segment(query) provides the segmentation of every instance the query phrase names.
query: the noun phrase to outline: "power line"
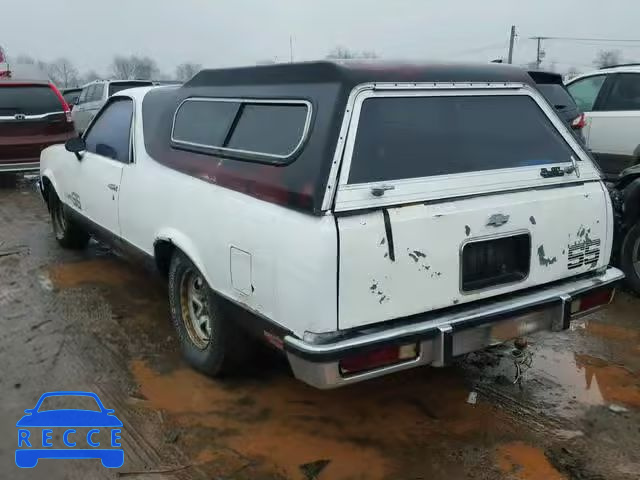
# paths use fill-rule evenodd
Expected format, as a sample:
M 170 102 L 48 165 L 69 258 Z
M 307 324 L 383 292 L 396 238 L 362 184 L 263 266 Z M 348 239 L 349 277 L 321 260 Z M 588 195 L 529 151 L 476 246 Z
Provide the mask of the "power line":
M 636 43 L 640 43 L 640 39 L 621 39 L 599 38 L 591 38 L 569 37 L 563 37 L 541 36 L 536 36 L 534 37 L 530 37 L 530 39 L 537 40 L 543 40 L 566 41 L 585 41 L 606 42 L 604 43 L 612 42 L 625 43 L 623 42 Z

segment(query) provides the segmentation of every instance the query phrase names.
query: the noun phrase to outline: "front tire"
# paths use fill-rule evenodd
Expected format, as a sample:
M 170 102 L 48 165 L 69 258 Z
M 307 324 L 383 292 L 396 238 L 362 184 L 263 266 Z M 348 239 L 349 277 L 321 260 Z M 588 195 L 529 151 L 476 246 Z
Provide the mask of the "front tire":
M 626 276 L 626 284 L 638 295 L 640 295 L 640 222 L 634 225 L 626 234 L 622 245 L 620 263 L 623 270 Z
M 169 296 L 172 322 L 177 332 L 184 357 L 192 367 L 210 376 L 219 376 L 237 371 L 247 361 L 249 341 L 246 335 L 230 318 L 224 301 L 212 291 L 198 268 L 182 252 L 178 251 L 173 255 L 169 271 Z
M 63 248 L 77 250 L 83 249 L 87 246 L 90 237 L 88 233 L 69 218 L 65 212 L 63 203 L 59 199 L 52 187 L 49 193 L 49 208 L 55 237 L 58 242 Z

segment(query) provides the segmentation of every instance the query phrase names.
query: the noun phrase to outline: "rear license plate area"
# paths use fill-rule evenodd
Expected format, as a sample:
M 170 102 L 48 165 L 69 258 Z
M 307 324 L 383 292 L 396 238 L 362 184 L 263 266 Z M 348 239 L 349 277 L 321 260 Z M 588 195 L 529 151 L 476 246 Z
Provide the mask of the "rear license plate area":
M 461 291 L 467 293 L 522 281 L 528 277 L 530 270 L 531 248 L 531 236 L 526 233 L 484 240 L 467 242 L 463 247 L 461 255 Z

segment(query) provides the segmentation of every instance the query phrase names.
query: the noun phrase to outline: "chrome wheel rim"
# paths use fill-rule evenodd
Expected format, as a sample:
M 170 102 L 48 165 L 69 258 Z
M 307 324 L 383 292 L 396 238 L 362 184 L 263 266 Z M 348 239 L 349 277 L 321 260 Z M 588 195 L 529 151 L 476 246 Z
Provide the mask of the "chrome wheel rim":
M 62 238 L 66 229 L 67 221 L 64 213 L 62 203 L 58 202 L 54 209 L 53 214 L 53 218 L 54 230 L 57 238 Z
M 183 322 L 191 342 L 199 349 L 205 349 L 211 341 L 211 319 L 209 309 L 209 304 L 207 298 L 207 289 L 206 284 L 203 278 L 199 273 L 189 269 L 183 276 L 180 288 L 180 297 Z

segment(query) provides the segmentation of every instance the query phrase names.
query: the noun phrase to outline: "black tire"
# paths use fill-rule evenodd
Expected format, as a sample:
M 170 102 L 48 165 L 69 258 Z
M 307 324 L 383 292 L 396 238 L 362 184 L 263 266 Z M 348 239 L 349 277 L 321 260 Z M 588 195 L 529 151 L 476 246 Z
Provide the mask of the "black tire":
M 90 235 L 85 230 L 70 219 L 66 214 L 62 203 L 59 199 L 55 191 L 51 188 L 49 194 L 49 202 L 48 204 L 52 222 L 54 234 L 58 242 L 63 248 L 77 250 L 85 249 L 90 239 Z
M 633 225 L 627 232 L 624 239 L 621 251 L 620 265 L 626 276 L 626 284 L 635 294 L 640 295 L 640 222 Z
M 227 304 L 211 290 L 201 273 L 188 257 L 177 250 L 172 257 L 169 272 L 169 297 L 172 322 L 177 332 L 184 357 L 193 368 L 211 376 L 220 376 L 238 372 L 245 366 L 249 356 L 249 346 L 251 341 L 247 334 L 238 327 L 230 317 Z M 204 331 L 193 324 L 200 323 L 196 308 L 189 292 L 191 288 L 200 293 L 205 309 L 204 316 L 208 318 L 209 334 L 207 339 Z M 196 287 L 200 278 L 200 289 Z
M 9 173 L 0 173 L 0 188 L 14 188 L 16 187 L 18 182 L 18 178 L 17 174 Z

